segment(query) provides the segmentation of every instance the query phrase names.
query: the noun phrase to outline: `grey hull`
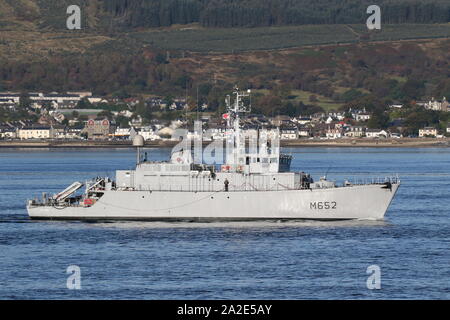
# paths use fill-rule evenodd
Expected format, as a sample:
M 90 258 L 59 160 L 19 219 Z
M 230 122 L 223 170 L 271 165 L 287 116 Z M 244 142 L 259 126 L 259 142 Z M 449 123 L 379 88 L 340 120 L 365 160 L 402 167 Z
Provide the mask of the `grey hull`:
M 86 220 L 181 220 L 203 221 L 232 220 L 297 219 L 326 220 L 363 219 L 383 219 L 390 204 L 400 185 L 394 183 L 390 189 L 383 185 L 373 184 L 334 188 L 307 190 L 265 191 L 210 192 L 142 191 L 107 191 L 97 203 L 90 207 L 77 206 L 73 207 L 57 208 L 50 206 L 27 206 L 28 214 L 33 219 L 63 219 Z

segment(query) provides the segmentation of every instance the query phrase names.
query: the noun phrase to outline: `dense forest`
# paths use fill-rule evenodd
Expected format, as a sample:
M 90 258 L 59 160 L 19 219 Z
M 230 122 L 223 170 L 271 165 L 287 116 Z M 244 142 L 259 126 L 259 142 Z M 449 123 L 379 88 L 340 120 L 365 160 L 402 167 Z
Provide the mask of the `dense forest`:
M 126 27 L 155 27 L 198 22 L 207 27 L 248 27 L 282 25 L 321 24 L 353 24 L 364 23 L 367 17 L 366 9 L 374 1 L 362 0 L 318 0 L 314 1 L 306 0 L 109 0 L 103 2 L 105 11 L 117 22 Z M 376 2 L 382 7 L 382 16 L 384 23 L 442 23 L 450 21 L 450 2 L 441 0 L 381 0 Z
M 205 27 L 223 28 L 232 27 L 253 27 L 316 24 L 364 24 L 368 16 L 366 12 L 368 6 L 374 4 L 372 0 L 213 0 L 23 0 L 19 1 L 7 0 L 0 0 L 0 10 L 2 1 L 13 7 L 17 15 L 24 19 L 38 21 L 41 27 L 63 28 L 67 17 L 65 10 L 69 5 L 75 4 L 80 6 L 83 12 L 84 24 L 95 30 L 121 31 L 133 28 L 163 27 L 178 24 L 198 23 Z M 384 23 L 392 24 L 405 23 L 445 23 L 450 21 L 450 0 L 379 0 L 375 2 L 382 8 L 382 19 Z M 23 5 L 28 2 L 28 6 Z

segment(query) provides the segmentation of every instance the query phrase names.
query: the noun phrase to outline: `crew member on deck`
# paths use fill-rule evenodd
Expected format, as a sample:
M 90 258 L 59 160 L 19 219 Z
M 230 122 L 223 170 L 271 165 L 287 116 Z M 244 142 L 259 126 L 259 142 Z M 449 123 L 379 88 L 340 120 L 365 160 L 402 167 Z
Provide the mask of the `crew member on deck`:
M 229 183 L 228 179 L 225 179 L 224 184 L 225 188 L 225 192 L 228 192 L 229 190 Z

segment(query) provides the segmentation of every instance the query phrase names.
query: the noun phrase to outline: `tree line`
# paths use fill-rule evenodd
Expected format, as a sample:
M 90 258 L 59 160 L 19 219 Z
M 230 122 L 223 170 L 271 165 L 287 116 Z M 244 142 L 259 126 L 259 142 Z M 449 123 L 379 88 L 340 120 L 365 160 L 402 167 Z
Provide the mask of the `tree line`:
M 169 26 L 175 24 L 185 24 L 197 22 L 206 27 L 246 27 L 315 24 L 356 24 L 365 23 L 368 16 L 366 12 L 367 7 L 373 3 L 368 0 L 318 0 L 314 1 L 306 0 L 109 0 L 103 2 L 105 12 L 115 24 L 125 27 L 154 27 Z M 381 0 L 376 3 L 382 8 L 382 18 L 384 23 L 445 23 L 450 21 L 450 2 L 442 0 Z

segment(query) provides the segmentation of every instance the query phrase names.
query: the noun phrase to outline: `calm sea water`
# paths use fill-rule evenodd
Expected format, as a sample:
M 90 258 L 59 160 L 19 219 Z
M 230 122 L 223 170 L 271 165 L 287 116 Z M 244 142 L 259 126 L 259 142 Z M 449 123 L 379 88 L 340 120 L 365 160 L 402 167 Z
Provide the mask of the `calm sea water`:
M 83 181 L 94 176 L 113 175 L 115 169 L 132 168 L 135 158 L 134 150 L 14 150 L 0 149 L 0 299 L 450 299 L 450 148 L 428 149 L 303 148 L 286 150 L 294 155 L 293 169 L 311 172 L 316 178 L 327 173 L 329 179 L 361 178 L 399 173 L 403 183 L 384 221 L 334 222 L 310 222 L 180 223 L 137 222 L 98 223 L 74 222 L 37 222 L 28 220 L 24 201 L 45 191 L 58 192 L 76 180 Z M 81 290 L 69 290 L 66 286 L 67 277 L 66 268 L 75 264 L 81 268 Z M 381 290 L 368 290 L 367 285 L 367 266 L 378 265 L 381 271 Z M 170 150 L 166 149 L 148 149 L 150 159 L 160 160 L 168 157 Z

